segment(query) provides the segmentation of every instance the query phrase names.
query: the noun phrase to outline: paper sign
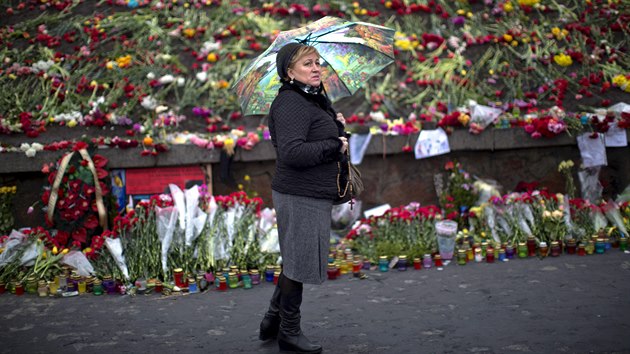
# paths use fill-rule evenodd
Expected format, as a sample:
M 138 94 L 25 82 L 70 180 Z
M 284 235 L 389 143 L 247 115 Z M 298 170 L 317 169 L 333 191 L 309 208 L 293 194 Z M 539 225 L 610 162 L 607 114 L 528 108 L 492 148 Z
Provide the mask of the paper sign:
M 595 138 L 591 138 L 588 132 L 577 137 L 578 146 L 582 157 L 584 167 L 587 168 L 598 166 L 607 165 L 607 159 L 604 141 L 604 137 L 601 133 Z
M 355 165 L 359 165 L 361 163 L 367 149 L 369 145 L 371 140 L 372 134 L 354 134 L 350 136 L 349 144 L 351 163 Z
M 605 147 L 623 147 L 628 146 L 628 142 L 626 133 L 626 129 L 622 129 L 617 126 L 617 122 L 614 122 L 609 129 L 605 134 Z
M 435 130 L 422 130 L 415 145 L 415 158 L 419 159 L 445 154 L 450 152 L 450 148 L 447 135 L 441 127 Z

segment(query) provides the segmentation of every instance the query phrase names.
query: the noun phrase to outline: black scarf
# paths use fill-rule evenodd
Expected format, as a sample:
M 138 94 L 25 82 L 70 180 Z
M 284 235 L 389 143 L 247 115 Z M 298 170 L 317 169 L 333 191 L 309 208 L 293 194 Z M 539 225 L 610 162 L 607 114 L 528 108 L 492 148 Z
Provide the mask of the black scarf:
M 292 83 L 291 82 L 283 81 L 283 85 L 279 88 L 279 92 L 287 90 L 292 90 L 297 92 L 308 100 L 314 102 L 321 108 L 334 118 L 336 117 L 336 113 L 332 106 L 332 104 L 330 100 L 327 96 L 323 87 L 323 84 L 317 87 L 311 86 L 303 83 L 294 79 Z

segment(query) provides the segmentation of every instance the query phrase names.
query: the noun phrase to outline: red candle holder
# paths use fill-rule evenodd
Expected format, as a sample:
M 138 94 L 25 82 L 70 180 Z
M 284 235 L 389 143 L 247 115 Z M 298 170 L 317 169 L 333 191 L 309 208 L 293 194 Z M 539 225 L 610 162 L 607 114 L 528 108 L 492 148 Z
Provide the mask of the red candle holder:
M 414 261 L 414 269 L 417 270 L 421 270 L 422 266 L 422 263 L 420 258 L 415 258 Z
M 579 245 L 578 248 L 577 252 L 578 256 L 585 256 L 586 254 L 586 250 L 584 245 Z
M 435 255 L 434 258 L 434 262 L 436 267 L 441 267 L 443 266 L 443 262 L 440 255 Z

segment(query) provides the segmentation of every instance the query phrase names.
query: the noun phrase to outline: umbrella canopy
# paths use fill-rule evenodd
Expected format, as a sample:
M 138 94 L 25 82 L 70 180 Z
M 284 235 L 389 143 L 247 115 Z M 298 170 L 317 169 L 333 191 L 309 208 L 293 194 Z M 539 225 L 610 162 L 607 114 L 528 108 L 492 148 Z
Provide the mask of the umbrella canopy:
M 313 46 L 317 49 L 322 59 L 322 82 L 331 101 L 354 94 L 372 76 L 394 61 L 393 40 L 395 31 L 389 28 L 368 23 L 347 21 L 336 17 L 327 16 L 306 26 L 280 33 L 268 49 L 252 61 L 244 70 L 233 86 L 236 93 L 244 115 L 254 115 L 267 114 L 281 84 L 276 69 L 276 54 L 286 43 L 297 42 Z

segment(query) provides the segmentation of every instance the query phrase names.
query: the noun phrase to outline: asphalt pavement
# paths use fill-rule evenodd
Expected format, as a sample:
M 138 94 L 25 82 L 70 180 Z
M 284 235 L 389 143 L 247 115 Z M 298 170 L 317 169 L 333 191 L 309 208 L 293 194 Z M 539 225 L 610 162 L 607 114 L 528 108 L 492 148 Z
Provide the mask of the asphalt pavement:
M 350 275 L 317 286 L 305 285 L 302 309 L 302 329 L 308 337 L 322 344 L 327 353 L 630 353 L 630 255 L 613 248 L 605 254 L 586 256 L 568 255 L 540 260 L 535 258 L 490 264 L 474 263 L 461 266 L 452 263 L 442 268 L 386 272 L 366 271 L 367 279 L 354 278 Z M 68 298 L 40 298 L 35 295 L 16 296 L 6 293 L 0 296 L 0 353 L 276 353 L 279 349 L 274 341 L 262 343 L 258 339 L 258 326 L 273 290 L 272 283 L 264 283 L 248 290 L 240 289 L 171 296 L 149 295 L 84 295 Z

